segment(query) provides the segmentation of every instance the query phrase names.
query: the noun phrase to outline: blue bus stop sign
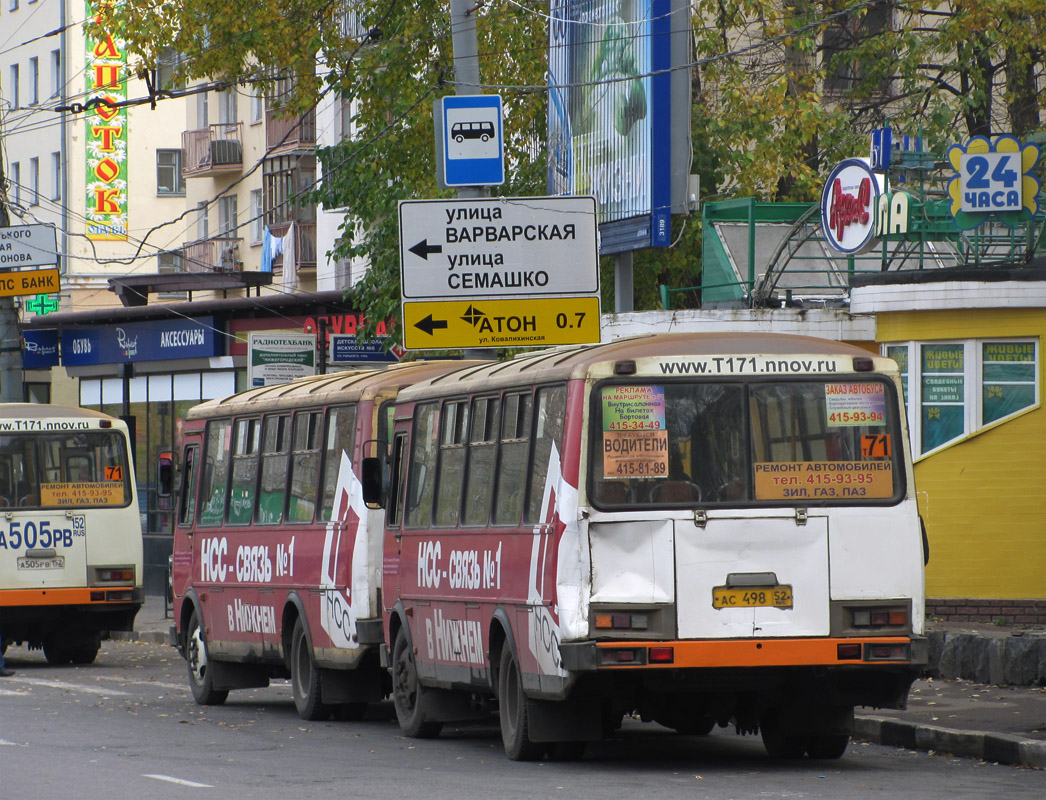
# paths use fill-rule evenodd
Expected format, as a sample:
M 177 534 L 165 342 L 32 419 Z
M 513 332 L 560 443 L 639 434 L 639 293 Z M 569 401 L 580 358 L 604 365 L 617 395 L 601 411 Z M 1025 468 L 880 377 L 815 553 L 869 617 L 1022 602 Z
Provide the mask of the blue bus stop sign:
M 437 100 L 437 147 L 439 179 L 443 187 L 490 186 L 504 184 L 504 153 L 501 97 L 497 95 L 448 95 Z

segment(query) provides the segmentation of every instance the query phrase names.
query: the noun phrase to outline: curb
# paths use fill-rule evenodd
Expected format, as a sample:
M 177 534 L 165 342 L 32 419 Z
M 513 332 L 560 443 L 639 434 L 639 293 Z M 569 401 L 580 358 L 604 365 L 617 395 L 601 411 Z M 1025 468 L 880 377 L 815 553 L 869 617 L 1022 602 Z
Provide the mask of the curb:
M 949 754 L 1003 764 L 1046 769 L 1046 741 L 1025 739 L 1018 736 L 985 732 L 966 731 L 936 726 L 904 722 L 892 718 L 875 716 L 857 716 L 855 720 L 854 738 L 877 744 Z
M 144 642 L 149 643 L 168 644 L 169 638 L 167 633 L 159 631 L 111 631 L 108 637 L 110 640 Z

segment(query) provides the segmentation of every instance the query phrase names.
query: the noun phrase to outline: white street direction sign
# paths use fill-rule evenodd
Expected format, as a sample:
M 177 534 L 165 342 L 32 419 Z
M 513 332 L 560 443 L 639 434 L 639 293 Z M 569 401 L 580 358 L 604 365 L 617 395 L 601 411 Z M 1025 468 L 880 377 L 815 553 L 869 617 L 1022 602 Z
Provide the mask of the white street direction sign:
M 54 225 L 37 224 L 9 227 L 0 227 L 0 270 L 31 266 L 50 266 L 58 263 L 56 229 Z
M 403 201 L 399 203 L 402 299 L 440 299 L 449 300 L 598 294 L 599 282 L 596 202 L 594 197 L 525 197 Z

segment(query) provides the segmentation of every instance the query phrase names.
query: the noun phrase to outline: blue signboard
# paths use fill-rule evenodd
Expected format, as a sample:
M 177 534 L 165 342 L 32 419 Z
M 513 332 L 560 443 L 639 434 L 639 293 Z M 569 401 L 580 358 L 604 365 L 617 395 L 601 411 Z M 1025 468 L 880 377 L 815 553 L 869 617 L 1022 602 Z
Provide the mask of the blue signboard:
M 332 364 L 365 362 L 392 363 L 397 362 L 398 358 L 390 351 L 384 350 L 384 343 L 382 339 L 362 341 L 358 341 L 354 334 L 341 335 L 331 334 L 329 338 L 330 342 L 330 360 Z
M 216 334 L 213 316 L 192 319 L 168 320 L 85 327 L 61 331 L 61 361 L 64 366 L 83 366 L 112 363 L 128 363 L 191 358 L 205 358 L 221 355 L 221 342 Z
M 504 153 L 502 119 L 502 101 L 499 95 L 451 95 L 441 98 L 443 180 L 446 187 L 500 185 L 504 183 Z
M 22 355 L 23 369 L 49 369 L 59 364 L 59 342 L 57 330 L 26 330 L 23 334 L 23 340 Z

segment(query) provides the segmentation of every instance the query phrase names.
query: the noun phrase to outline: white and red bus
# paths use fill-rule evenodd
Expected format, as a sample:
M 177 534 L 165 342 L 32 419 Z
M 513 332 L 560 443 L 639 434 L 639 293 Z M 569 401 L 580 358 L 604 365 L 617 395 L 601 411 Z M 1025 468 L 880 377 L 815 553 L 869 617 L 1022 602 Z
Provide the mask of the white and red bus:
M 302 718 L 358 717 L 370 702 L 386 697 L 388 678 L 378 659 L 382 633 L 379 601 L 383 513 L 363 506 L 358 465 L 362 456 L 379 454 L 387 447 L 388 415 L 400 387 L 461 367 L 460 361 L 401 364 L 382 370 L 353 370 L 255 389 L 195 406 L 180 424 L 178 496 L 172 566 L 175 623 L 171 640 L 187 660 L 192 695 L 199 704 L 221 704 L 231 689 L 266 686 L 272 677 L 291 677 L 295 706 Z
M 395 409 L 390 477 L 382 494 L 378 460 L 364 463 L 365 500 L 386 508 L 382 587 L 385 652 L 399 724 L 409 737 L 435 736 L 446 721 L 468 719 L 497 708 L 505 750 L 510 758 L 573 757 L 632 714 L 685 733 L 707 733 L 717 724 L 761 735 L 769 754 L 786 757 L 838 758 L 848 746 L 855 706 L 903 707 L 919 665 L 925 662 L 923 570 L 925 547 L 917 505 L 896 363 L 852 346 L 805 337 L 752 334 L 664 334 L 541 352 L 502 362 L 469 366 L 400 391 Z
M 119 419 L 86 409 L 22 403 L 0 403 L 0 631 L 2 648 L 21 643 L 43 650 L 49 664 L 93 663 L 103 638 L 111 631 L 130 631 L 144 599 L 142 530 L 127 425 Z

